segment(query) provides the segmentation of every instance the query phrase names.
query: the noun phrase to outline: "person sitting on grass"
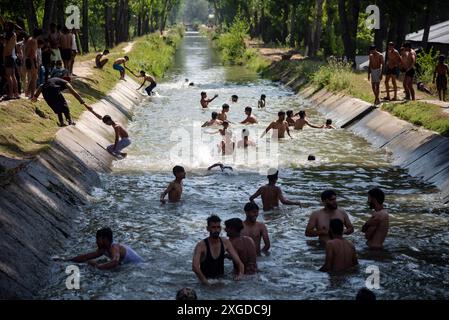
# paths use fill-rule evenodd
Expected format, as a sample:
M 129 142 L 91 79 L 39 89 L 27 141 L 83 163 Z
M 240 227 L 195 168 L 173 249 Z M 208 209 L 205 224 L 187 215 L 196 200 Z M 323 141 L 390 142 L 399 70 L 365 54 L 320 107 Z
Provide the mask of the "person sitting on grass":
M 174 181 L 170 183 L 166 190 L 161 194 L 160 200 L 162 204 L 165 204 L 166 202 L 165 198 L 168 193 L 169 198 L 169 202 L 178 202 L 181 200 L 181 196 L 183 191 L 183 185 L 182 181 L 185 179 L 186 175 L 185 169 L 183 167 L 179 166 L 175 166 L 173 169 L 173 173 L 175 177 Z
M 126 245 L 116 244 L 113 241 L 113 231 L 109 228 L 105 228 L 97 231 L 96 236 L 97 250 L 93 252 L 81 255 L 80 255 L 69 260 L 76 263 L 85 263 L 85 262 L 94 267 L 101 270 L 108 270 L 116 268 L 121 264 L 138 263 L 143 262 L 143 259 L 132 249 Z M 107 263 L 99 264 L 93 260 L 105 255 L 111 260 Z
M 107 58 L 103 58 L 106 56 L 110 53 L 107 49 L 102 52 L 104 53 L 99 53 L 96 57 L 95 61 L 96 65 L 96 68 L 101 69 L 109 62 L 109 59 Z

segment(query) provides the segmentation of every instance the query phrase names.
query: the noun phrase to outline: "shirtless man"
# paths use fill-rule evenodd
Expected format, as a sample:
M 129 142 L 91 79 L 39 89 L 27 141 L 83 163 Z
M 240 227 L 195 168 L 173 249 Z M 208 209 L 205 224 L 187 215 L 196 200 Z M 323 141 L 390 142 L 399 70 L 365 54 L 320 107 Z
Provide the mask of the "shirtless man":
M 372 86 L 372 90 L 374 94 L 375 98 L 374 104 L 376 105 L 380 104 L 380 83 L 382 79 L 382 72 L 384 63 L 384 59 L 382 54 L 376 50 L 376 46 L 370 46 L 369 51 L 369 59 L 368 76 L 368 80 L 371 80 Z
M 97 54 L 95 61 L 96 65 L 96 68 L 101 69 L 109 62 L 109 59 L 107 58 L 103 58 L 106 56 L 110 53 L 107 49 L 102 52 L 104 53 L 101 53 Z
M 286 115 L 284 111 L 280 111 L 278 114 L 278 118 L 279 117 L 277 121 L 274 121 L 270 124 L 262 135 L 261 138 L 263 138 L 269 131 L 273 129 L 273 133 L 272 137 L 275 138 L 280 139 L 285 138 L 285 133 L 286 131 L 290 138 L 292 138 L 290 134 L 290 132 L 288 124 L 285 120 Z
M 41 35 L 41 31 L 39 29 L 35 29 L 33 35 L 27 42 L 25 48 L 25 64 L 27 75 L 28 83 L 27 87 L 27 91 L 30 95 L 29 98 L 32 99 L 34 92 L 35 94 L 36 89 L 38 73 L 38 66 L 37 57 L 38 43 L 37 38 Z
M 325 129 L 337 129 L 333 126 L 332 122 L 333 123 L 332 119 L 327 119 L 326 122 L 327 123 L 323 125 L 322 128 Z
M 202 125 L 203 128 L 206 127 L 222 125 L 222 121 L 218 120 L 218 113 L 216 112 L 212 112 L 211 118 L 212 119 L 206 122 Z
M 232 95 L 231 100 L 231 102 L 235 104 L 236 103 L 238 103 L 239 97 L 236 95 Z
M 220 145 L 220 150 L 223 156 L 233 154 L 235 149 L 235 143 L 233 140 L 233 136 L 232 131 L 228 130 L 229 126 L 229 122 L 228 121 L 224 121 L 222 125 L 223 125 L 223 129 L 220 129 L 219 132 L 222 135 L 223 139 Z
M 57 61 L 62 61 L 61 53 L 59 47 L 60 49 L 60 40 L 61 34 L 57 31 L 57 27 L 55 23 L 51 23 L 50 26 L 50 33 L 49 35 L 50 47 L 52 51 L 51 60 L 52 64 L 51 67 L 53 68 L 55 65 Z
M 262 109 L 266 107 L 266 95 L 263 94 L 258 102 L 258 108 L 262 108 Z
M 182 182 L 185 178 L 186 177 L 186 173 L 184 168 L 180 166 L 175 166 L 173 169 L 173 173 L 175 177 L 174 181 L 170 183 L 166 190 L 161 194 L 160 200 L 162 204 L 166 203 L 165 197 L 168 193 L 169 198 L 169 202 L 174 203 L 174 202 L 178 202 L 181 200 L 181 196 L 183 191 L 183 182 Z
M 16 34 L 14 30 L 14 25 L 11 21 L 5 24 L 5 31 L 6 31 L 3 50 L 3 55 L 4 67 L 6 79 L 8 86 L 8 99 L 19 99 L 18 84 L 15 74 L 16 63 L 13 57 L 13 52 L 16 47 L 17 43 L 17 38 Z
M 235 280 L 239 280 L 245 274 L 244 266 L 232 244 L 228 239 L 222 238 L 220 237 L 221 229 L 221 220 L 217 215 L 213 215 L 207 219 L 207 230 L 209 233 L 209 237 L 201 241 L 196 245 L 192 261 L 192 269 L 199 279 L 204 285 L 210 285 L 208 279 L 218 278 L 224 276 L 224 261 L 226 252 L 233 261 L 238 270 Z
M 223 104 L 222 109 L 222 110 L 218 115 L 218 120 L 223 121 L 227 121 L 227 112 L 228 114 L 230 110 L 230 106 L 227 104 Z
M 60 48 L 61 57 L 62 59 L 64 64 L 64 68 L 70 71 L 70 66 L 72 58 L 73 37 L 68 28 L 64 26 L 60 37 Z
M 288 110 L 286 114 L 287 116 L 286 120 L 289 126 L 293 126 L 295 125 L 294 112 L 292 110 Z
M 345 211 L 338 208 L 337 199 L 336 193 L 332 190 L 325 190 L 321 195 L 321 199 L 325 208 L 312 212 L 307 226 L 305 232 L 306 237 L 319 237 L 319 239 L 322 244 L 326 243 L 329 239 L 329 224 L 330 220 L 335 219 L 340 219 L 343 223 L 346 228 L 344 234 L 349 235 L 354 232 L 354 228 L 350 221 L 349 217 Z
M 214 98 L 210 99 L 207 99 L 207 94 L 206 92 L 202 92 L 201 95 L 201 101 L 200 101 L 202 108 L 208 108 L 209 104 L 217 98 L 218 98 L 218 95 L 215 95 Z
M 249 236 L 253 239 L 256 246 L 256 252 L 259 257 L 262 251 L 267 254 L 271 246 L 267 228 L 265 224 L 257 221 L 259 213 L 259 208 L 257 204 L 253 202 L 245 204 L 244 210 L 246 215 L 246 220 L 242 223 L 244 224 L 244 228 L 241 235 Z M 264 246 L 261 250 L 261 244 L 263 238 Z
M 153 92 L 157 85 L 155 78 L 155 77 L 152 76 L 145 73 L 146 72 L 142 70 L 141 72 L 140 70 L 140 75 L 135 77 L 139 78 L 143 78 L 144 80 L 142 84 L 137 90 L 139 90 L 144 86 L 146 82 L 149 82 L 150 84 L 145 90 L 149 97 L 150 96 L 151 96 Z
M 81 255 L 70 259 L 71 262 L 80 263 L 88 262 L 89 265 L 101 270 L 108 270 L 116 268 L 121 264 L 141 263 L 143 260 L 135 251 L 126 245 L 116 244 L 113 241 L 113 234 L 110 228 L 105 228 L 97 231 L 96 236 L 97 250 L 93 252 Z M 93 260 L 102 256 L 104 255 L 111 259 L 108 263 L 99 264 Z
M 247 236 L 240 234 L 244 228 L 242 220 L 238 218 L 233 218 L 225 221 L 225 230 L 230 241 L 237 253 L 244 266 L 245 275 L 251 275 L 257 273 L 257 265 L 256 258 L 257 260 L 256 246 L 253 239 Z M 237 273 L 238 267 L 234 265 L 234 273 Z
M 322 128 L 322 127 L 312 124 L 306 119 L 306 113 L 305 111 L 301 111 L 297 114 L 299 117 L 300 118 L 296 120 L 294 124 L 294 129 L 297 130 L 303 130 L 303 129 L 306 125 L 312 128 Z
M 394 90 L 394 96 L 393 101 L 397 101 L 397 85 L 396 78 L 399 73 L 399 69 L 401 62 L 401 57 L 399 53 L 395 48 L 393 42 L 389 42 L 388 47 L 386 63 L 387 68 L 386 69 L 386 76 L 385 83 L 387 94 L 386 100 L 391 100 L 389 82 L 392 81 Z
M 415 92 L 413 86 L 413 80 L 415 75 L 416 53 L 412 48 L 410 43 L 404 43 L 404 50 L 402 56 L 402 67 L 405 73 L 404 81 L 403 83 L 406 94 L 405 100 L 415 100 Z
M 241 124 L 257 124 L 258 122 L 256 118 L 252 115 L 252 108 L 250 107 L 246 107 L 245 109 L 245 113 L 247 117 L 246 119 L 241 122 Z
M 120 80 L 125 81 L 126 81 L 125 78 L 126 70 L 125 72 L 126 64 L 129 60 L 129 58 L 130 57 L 126 56 L 125 57 L 117 59 L 114 63 L 113 65 L 113 69 L 120 72 Z
M 436 67 L 434 72 L 433 83 L 437 82 L 436 83 L 440 101 L 445 101 L 445 97 L 447 92 L 447 86 L 449 71 L 449 67 L 445 62 L 446 57 L 444 55 L 440 55 L 438 59 L 439 61 Z
M 385 196 L 382 190 L 378 188 L 374 188 L 368 192 L 368 203 L 371 209 L 373 210 L 371 218 L 366 222 L 362 228 L 362 232 L 364 232 L 368 247 L 373 250 L 378 250 L 383 249 L 383 243 L 388 233 L 389 227 L 389 216 L 387 211 L 383 205 L 385 198 Z
M 339 219 L 332 219 L 329 224 L 330 233 L 329 231 L 330 240 L 326 244 L 326 255 L 325 262 L 320 271 L 325 272 L 343 272 L 348 270 L 358 265 L 357 252 L 356 254 L 355 246 L 349 241 L 343 238 L 343 228 L 344 230 L 343 222 Z
M 279 207 L 279 202 L 285 205 L 297 205 L 302 207 L 301 202 L 297 201 L 291 201 L 285 198 L 284 197 L 281 188 L 275 185 L 277 184 L 279 171 L 275 171 L 277 172 L 271 174 L 267 176 L 268 180 L 268 184 L 262 187 L 253 195 L 249 198 L 250 202 L 254 202 L 255 199 L 261 196 L 263 204 L 263 211 L 269 211 Z
M 256 145 L 256 143 L 249 139 L 249 133 L 248 129 L 243 129 L 242 132 L 242 140 L 239 141 L 237 145 L 237 148 L 242 149 L 240 148 L 246 149 L 250 147 L 255 147 Z

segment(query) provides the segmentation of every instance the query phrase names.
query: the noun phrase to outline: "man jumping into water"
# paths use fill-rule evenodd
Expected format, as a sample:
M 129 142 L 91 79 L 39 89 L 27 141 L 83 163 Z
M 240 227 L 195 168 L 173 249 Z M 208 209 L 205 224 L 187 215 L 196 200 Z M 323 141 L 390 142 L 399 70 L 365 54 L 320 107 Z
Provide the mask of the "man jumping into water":
M 279 171 L 276 170 L 275 172 L 270 174 L 267 176 L 268 180 L 268 184 L 262 187 L 253 195 L 249 199 L 250 202 L 254 202 L 255 199 L 261 196 L 263 204 L 263 211 L 269 211 L 279 207 L 279 202 L 285 205 L 295 205 L 302 206 L 300 201 L 291 201 L 285 198 L 280 187 L 276 186 L 278 178 Z
M 183 185 L 182 181 L 185 179 L 186 175 L 185 169 L 183 167 L 179 166 L 175 166 L 173 169 L 173 173 L 175 177 L 174 181 L 170 183 L 166 190 L 161 194 L 160 200 L 162 204 L 165 204 L 166 202 L 165 198 L 168 193 L 169 198 L 169 202 L 178 202 L 181 200 L 181 196 L 183 191 Z
M 207 220 L 207 230 L 209 233 L 209 237 L 199 242 L 195 248 L 192 263 L 192 269 L 202 283 L 206 285 L 210 285 L 208 279 L 219 278 L 224 276 L 224 261 L 226 252 L 233 261 L 238 271 L 235 279 L 238 280 L 245 274 L 244 266 L 237 253 L 229 240 L 220 237 L 221 229 L 221 220 L 217 215 L 212 215 Z
M 78 256 L 69 260 L 76 263 L 81 263 L 88 262 L 92 266 L 101 270 L 108 270 L 116 268 L 121 264 L 136 263 L 140 263 L 144 261 L 136 252 L 126 245 L 116 244 L 113 241 L 113 234 L 110 228 L 103 228 L 105 229 L 98 230 L 96 234 L 96 241 L 98 249 L 96 251 Z M 93 260 L 105 255 L 111 260 L 107 263 L 99 264 L 91 260 Z
M 338 208 L 337 200 L 337 196 L 334 190 L 325 190 L 321 195 L 321 199 L 324 205 L 324 208 L 313 212 L 310 217 L 305 232 L 306 237 L 319 237 L 319 239 L 322 244 L 326 243 L 329 239 L 329 224 L 330 220 L 335 219 L 339 219 L 343 222 L 346 229 L 344 233 L 346 235 L 351 235 L 354 231 L 354 227 L 350 221 L 349 217 L 345 211 Z
M 206 92 L 202 92 L 201 95 L 201 100 L 200 102 L 203 109 L 208 108 L 210 103 L 214 101 L 218 97 L 217 93 L 214 97 L 215 98 L 209 99 L 207 98 L 207 94 Z

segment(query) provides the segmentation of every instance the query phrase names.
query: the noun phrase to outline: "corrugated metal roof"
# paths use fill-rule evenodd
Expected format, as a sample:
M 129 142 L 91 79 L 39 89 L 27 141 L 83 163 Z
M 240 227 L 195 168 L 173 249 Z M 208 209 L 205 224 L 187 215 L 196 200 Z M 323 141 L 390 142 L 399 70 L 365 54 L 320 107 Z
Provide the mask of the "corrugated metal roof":
M 449 20 L 444 22 L 431 26 L 429 36 L 429 42 L 432 43 L 438 43 L 449 44 Z M 406 40 L 410 41 L 421 42 L 423 37 L 424 31 L 424 29 L 422 29 L 416 32 L 412 33 L 411 33 L 406 36 Z

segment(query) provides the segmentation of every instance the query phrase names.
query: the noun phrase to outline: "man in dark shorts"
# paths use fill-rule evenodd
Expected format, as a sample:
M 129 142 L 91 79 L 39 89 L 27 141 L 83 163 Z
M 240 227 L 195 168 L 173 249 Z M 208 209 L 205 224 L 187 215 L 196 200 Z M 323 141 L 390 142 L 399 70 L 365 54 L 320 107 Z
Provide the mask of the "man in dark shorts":
M 64 26 L 62 29 L 62 32 L 60 38 L 60 44 L 61 50 L 60 48 L 61 57 L 63 61 L 65 70 L 70 70 L 70 64 L 72 57 L 73 37 L 68 28 Z
M 439 100 L 441 101 L 445 101 L 445 97 L 447 92 L 447 86 L 449 70 L 449 67 L 445 62 L 446 57 L 444 55 L 440 55 L 438 59 L 438 63 L 435 69 L 434 74 L 433 83 L 437 82 L 436 83 L 437 89 L 439 96 Z
M 97 55 L 95 60 L 96 64 L 96 68 L 101 69 L 103 69 L 104 65 L 106 65 L 109 61 L 110 60 L 106 58 L 102 59 L 110 53 L 109 50 L 105 49 L 104 52 Z
M 224 265 L 225 253 L 227 252 L 237 268 L 238 272 L 235 279 L 238 280 L 244 275 L 244 266 L 237 253 L 230 241 L 230 240 L 220 237 L 221 229 L 221 220 L 217 215 L 213 215 L 207 219 L 207 229 L 210 233 L 209 237 L 199 242 L 195 247 L 192 265 L 192 269 L 202 283 L 206 285 L 209 285 L 208 279 L 218 278 L 224 276 Z
M 5 26 L 5 30 L 6 32 L 4 41 L 3 54 L 4 67 L 6 79 L 8 86 L 8 99 L 19 99 L 18 87 L 18 83 L 15 74 L 16 63 L 13 56 L 13 52 L 16 46 L 17 42 L 17 37 L 15 31 L 13 22 L 8 22 Z
M 413 81 L 415 74 L 416 52 L 412 48 L 410 43 L 404 43 L 404 51 L 402 57 L 402 66 L 405 73 L 404 82 L 403 84 L 406 95 L 405 100 L 415 100 L 415 92 L 413 86 Z
M 386 77 L 385 84 L 387 93 L 386 100 L 391 100 L 390 93 L 390 88 L 389 84 L 391 79 L 393 85 L 394 91 L 394 96 L 393 101 L 397 101 L 397 84 L 396 79 L 399 74 L 399 67 L 401 63 L 401 57 L 398 51 L 396 50 L 393 42 L 389 42 L 386 57 Z
M 153 94 L 153 90 L 156 88 L 157 84 L 155 79 L 156 78 L 148 74 L 146 74 L 146 72 L 142 70 L 139 76 L 135 76 L 138 78 L 143 78 L 144 80 L 142 84 L 137 90 L 139 90 L 147 83 L 145 82 L 149 82 L 150 84 L 149 86 L 145 88 L 146 93 L 150 96 Z
M 32 101 L 36 102 L 41 93 L 42 93 L 45 100 L 50 107 L 58 116 L 61 128 L 65 126 L 63 119 L 63 113 L 69 125 L 75 125 L 71 118 L 69 109 L 68 104 L 62 93 L 66 89 L 79 101 L 79 103 L 87 107 L 86 103 L 84 101 L 81 97 L 73 88 L 68 81 L 60 78 L 51 78 L 46 82 L 42 85 L 39 88 L 34 95 Z

